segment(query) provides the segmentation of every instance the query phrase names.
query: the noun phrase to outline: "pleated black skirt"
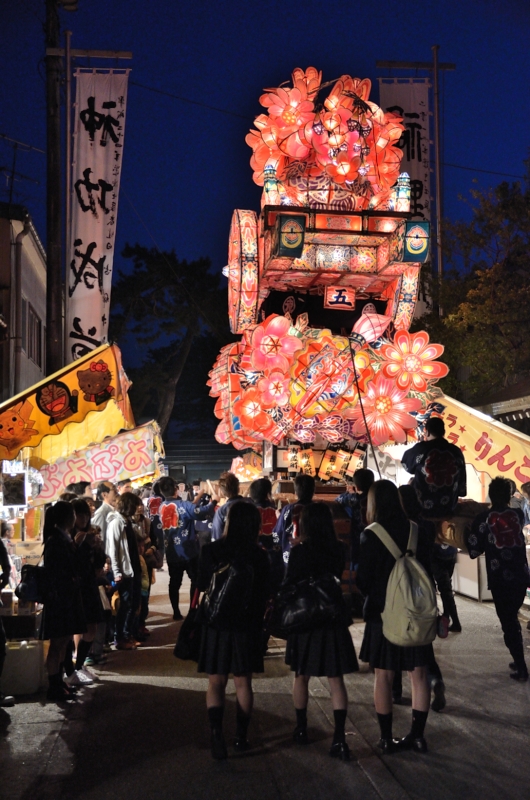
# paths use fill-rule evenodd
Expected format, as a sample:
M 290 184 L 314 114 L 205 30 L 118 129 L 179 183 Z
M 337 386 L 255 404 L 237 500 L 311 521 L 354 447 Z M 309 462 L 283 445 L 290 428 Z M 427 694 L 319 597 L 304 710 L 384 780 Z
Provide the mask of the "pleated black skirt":
M 219 630 L 207 625 L 203 625 L 201 636 L 201 645 L 197 671 L 213 675 L 239 675 L 264 672 L 263 649 L 262 635 L 260 627 L 257 631 L 237 630 Z
M 364 662 L 368 662 L 372 668 L 384 669 L 394 671 L 410 671 L 417 667 L 428 666 L 431 645 L 415 647 L 403 647 L 392 644 L 383 636 L 382 622 L 367 622 L 360 652 L 360 659 Z
M 341 622 L 327 627 L 315 629 L 309 632 L 288 635 L 286 649 L 285 662 L 295 673 L 306 676 L 337 677 L 358 671 L 359 667 L 352 640 L 347 624 Z

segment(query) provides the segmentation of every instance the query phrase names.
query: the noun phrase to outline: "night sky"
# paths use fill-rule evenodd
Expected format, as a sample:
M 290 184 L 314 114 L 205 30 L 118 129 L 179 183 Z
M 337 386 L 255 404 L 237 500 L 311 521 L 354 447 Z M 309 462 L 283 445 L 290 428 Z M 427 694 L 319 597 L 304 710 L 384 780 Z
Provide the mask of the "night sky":
M 373 79 L 371 99 L 378 103 L 376 60 L 431 61 L 431 45 L 440 44 L 440 61 L 456 62 L 457 69 L 443 77 L 444 185 L 445 214 L 455 219 L 467 212 L 457 195 L 468 195 L 474 179 L 484 188 L 522 175 L 528 154 L 530 122 L 528 44 L 530 37 L 530 6 L 526 0 L 449 0 L 434 2 L 318 2 L 314 0 L 260 3 L 156 0 L 80 0 L 76 13 L 61 12 L 61 28 L 73 30 L 72 47 L 133 50 L 118 223 L 117 254 L 128 241 L 175 250 L 179 258 L 210 257 L 217 271 L 225 265 L 229 223 L 234 207 L 259 209 L 260 189 L 253 184 L 245 135 L 261 108 L 257 102 L 262 89 L 289 80 L 294 66 L 322 68 L 324 81 L 346 74 Z M 45 150 L 44 0 L 2 0 L 0 133 Z M 28 206 L 41 238 L 45 241 L 45 155 L 19 151 L 16 170 L 34 181 L 17 180 L 13 200 Z M 10 169 L 13 149 L 0 139 L 0 167 Z M 2 174 L 0 200 L 8 200 L 9 186 Z M 477 171 L 492 170 L 500 175 Z

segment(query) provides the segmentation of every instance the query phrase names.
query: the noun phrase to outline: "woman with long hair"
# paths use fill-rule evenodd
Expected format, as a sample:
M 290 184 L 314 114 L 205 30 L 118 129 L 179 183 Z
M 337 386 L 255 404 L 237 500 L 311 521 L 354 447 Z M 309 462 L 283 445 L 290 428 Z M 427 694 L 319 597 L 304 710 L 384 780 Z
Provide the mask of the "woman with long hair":
M 329 684 L 334 715 L 335 729 L 330 755 L 348 761 L 351 754 L 345 740 L 345 724 L 347 713 L 348 698 L 342 675 L 358 671 L 358 664 L 348 627 L 350 620 L 345 612 L 327 625 L 318 627 L 306 632 L 288 634 L 285 660 L 295 674 L 293 689 L 293 699 L 297 722 L 293 737 L 298 744 L 308 744 L 307 724 L 308 687 L 311 676 L 327 677 Z M 289 558 L 285 582 L 293 584 L 330 573 L 340 580 L 345 564 L 344 548 L 337 538 L 330 509 L 325 503 L 317 502 L 304 507 L 300 519 L 300 543 L 292 547 Z
M 269 583 L 269 564 L 266 552 L 257 545 L 261 522 L 259 510 L 250 502 L 238 501 L 231 504 L 222 538 L 203 546 L 199 560 L 198 591 L 204 591 L 209 587 L 213 574 L 223 566 L 236 563 L 242 575 L 247 569 L 246 602 L 241 602 L 223 623 L 203 625 L 198 671 L 207 673 L 209 678 L 206 700 L 209 721 L 211 728 L 211 750 L 213 758 L 223 759 L 228 755 L 222 729 L 226 687 L 229 675 L 233 673 L 237 702 L 237 724 L 234 748 L 240 753 L 248 748 L 247 734 L 253 705 L 252 672 L 264 672 L 262 640 L 263 617 L 270 590 Z
M 49 684 L 47 696 L 48 700 L 61 701 L 71 699 L 72 693 L 63 681 L 62 671 L 67 647 L 73 635 L 85 633 L 87 629 L 80 588 L 75 546 L 70 534 L 75 524 L 75 512 L 70 502 L 59 501 L 46 511 L 43 534 L 44 542 L 44 564 L 46 576 L 46 591 L 44 599 L 42 638 L 51 640 L 46 662 Z
M 361 536 L 357 583 L 365 598 L 364 608 L 365 630 L 360 653 L 361 660 L 369 663 L 375 672 L 374 699 L 381 735 L 378 745 L 385 755 L 398 748 L 426 752 L 427 746 L 424 736 L 424 731 L 429 709 L 430 693 L 427 677 L 427 668 L 430 659 L 431 645 L 403 647 L 390 643 L 383 634 L 381 614 L 384 609 L 387 584 L 395 562 L 395 558 L 372 530 L 366 527 Z M 406 552 L 410 531 L 410 522 L 405 513 L 397 487 L 389 480 L 379 480 L 374 483 L 368 493 L 367 520 L 369 524 L 376 522 L 383 526 L 402 552 Z M 392 687 L 395 671 L 409 671 L 412 687 L 412 729 L 401 741 L 392 739 Z M 419 561 L 429 573 L 430 551 L 432 544 L 419 537 L 416 556 Z
M 94 677 L 84 665 L 95 637 L 98 624 L 104 622 L 105 618 L 98 587 L 98 575 L 105 565 L 106 557 L 99 534 L 99 528 L 92 527 L 90 506 L 82 497 L 71 502 L 75 513 L 75 521 L 72 534 L 74 539 L 80 582 L 81 594 L 88 628 L 84 634 L 75 633 L 73 643 L 68 647 L 69 657 L 65 665 L 67 676 L 66 682 L 70 685 L 80 685 L 93 683 Z M 73 661 L 73 653 L 74 649 L 76 653 L 75 665 Z

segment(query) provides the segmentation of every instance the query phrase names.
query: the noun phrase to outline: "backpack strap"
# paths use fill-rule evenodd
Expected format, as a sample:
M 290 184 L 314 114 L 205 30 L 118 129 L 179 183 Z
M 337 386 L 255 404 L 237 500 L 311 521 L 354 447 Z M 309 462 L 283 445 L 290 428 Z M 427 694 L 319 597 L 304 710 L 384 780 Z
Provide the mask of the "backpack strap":
M 407 550 L 412 552 L 415 557 L 416 555 L 417 546 L 418 540 L 418 525 L 414 522 L 410 520 L 410 532 L 407 546 Z
M 384 527 L 378 523 L 375 522 L 367 526 L 367 529 L 373 531 L 387 549 L 397 561 L 403 556 L 403 554 L 398 546 Z M 409 540 L 409 546 L 410 544 L 410 538 Z

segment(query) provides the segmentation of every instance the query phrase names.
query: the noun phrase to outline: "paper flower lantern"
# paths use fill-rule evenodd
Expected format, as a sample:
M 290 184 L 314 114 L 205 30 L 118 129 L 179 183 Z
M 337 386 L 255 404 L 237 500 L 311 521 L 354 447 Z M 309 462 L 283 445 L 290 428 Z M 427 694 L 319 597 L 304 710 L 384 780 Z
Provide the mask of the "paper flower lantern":
M 410 386 L 419 392 L 425 392 L 427 388 L 427 381 L 440 379 L 448 375 L 449 369 L 445 364 L 432 361 L 441 356 L 444 350 L 442 344 L 429 344 L 429 334 L 423 331 L 411 334 L 407 331 L 401 330 L 396 333 L 393 343 L 383 345 L 380 352 L 385 360 L 380 371 L 388 378 L 395 380 L 399 389 L 408 390 Z
M 252 351 L 250 360 L 253 368 L 264 371 L 276 370 L 286 374 L 293 359 L 294 352 L 302 347 L 301 342 L 297 337 L 289 335 L 290 323 L 287 318 L 275 315 L 271 315 L 260 325 L 255 328 L 252 335 Z
M 406 432 L 415 428 L 418 424 L 416 419 L 410 415 L 410 411 L 418 411 L 422 405 L 420 399 L 408 398 L 406 392 L 399 389 L 393 381 L 389 380 L 380 373 L 368 386 L 366 395 L 362 401 L 367 425 L 374 445 L 380 445 L 390 440 L 403 444 L 406 440 Z M 354 409 L 344 411 L 345 416 L 355 421 L 352 433 L 362 435 L 366 430 L 361 407 L 357 405 Z
M 368 100 L 371 82 L 346 75 L 337 80 L 326 97 L 319 101 L 321 85 L 321 73 L 311 66 L 306 71 L 296 68 L 292 76 L 292 88 L 285 85 L 277 88 L 266 89 L 259 101 L 268 113 L 257 116 L 254 128 L 245 139 L 254 152 L 251 159 L 255 182 L 263 186 L 273 167 L 276 179 L 289 183 L 289 169 L 298 164 L 308 176 L 326 175 L 333 184 L 344 187 L 357 196 L 359 207 L 366 207 L 374 194 L 388 192 L 398 178 L 401 152 L 396 146 L 403 130 L 401 119 L 390 113 L 385 113 L 376 105 Z M 362 188 L 362 184 L 372 184 L 369 194 Z

